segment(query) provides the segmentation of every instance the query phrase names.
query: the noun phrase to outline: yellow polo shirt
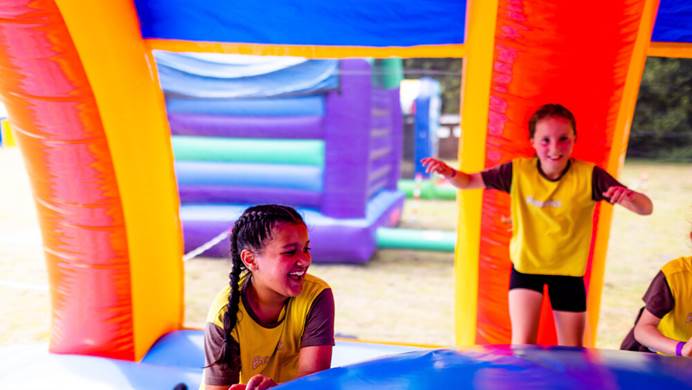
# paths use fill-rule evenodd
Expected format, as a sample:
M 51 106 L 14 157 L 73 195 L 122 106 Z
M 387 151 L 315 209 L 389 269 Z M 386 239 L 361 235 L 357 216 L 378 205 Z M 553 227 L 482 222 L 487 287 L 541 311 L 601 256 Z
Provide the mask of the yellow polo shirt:
M 538 169 L 536 158 L 520 158 L 512 161 L 511 211 L 513 224 L 513 231 L 510 243 L 510 257 L 516 269 L 521 273 L 572 276 L 584 276 L 591 239 L 593 214 L 595 202 L 592 198 L 592 176 L 594 164 L 576 160 L 572 160 L 568 169 L 560 179 L 552 181 L 542 176 Z
M 297 378 L 298 372 L 298 358 L 307 318 L 313 303 L 322 291 L 330 287 L 327 283 L 313 275 L 307 274 L 300 295 L 289 299 L 279 316 L 279 320 L 271 326 L 262 325 L 250 314 L 243 299 L 240 299 L 236 325 L 232 332 L 232 336 L 240 346 L 240 383 L 246 383 L 253 375 L 262 374 L 272 378 L 275 382 L 280 383 Z M 206 321 L 223 330 L 223 318 L 227 310 L 228 299 L 230 292 L 230 285 L 217 294 L 212 304 Z M 246 283 L 244 277 L 240 284 Z
M 661 270 L 664 274 L 672 295 L 675 302 L 673 309 L 662 317 L 657 327 L 661 334 L 671 339 L 687 342 L 692 336 L 692 256 L 678 258 L 671 261 L 664 265 Z

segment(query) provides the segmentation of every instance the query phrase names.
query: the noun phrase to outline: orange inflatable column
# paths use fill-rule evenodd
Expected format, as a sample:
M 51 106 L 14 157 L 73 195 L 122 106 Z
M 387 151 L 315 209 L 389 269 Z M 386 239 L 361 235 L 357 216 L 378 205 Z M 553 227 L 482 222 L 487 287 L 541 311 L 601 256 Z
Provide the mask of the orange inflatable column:
M 31 182 L 43 236 L 44 248 L 51 287 L 52 311 L 51 351 L 63 353 L 78 353 L 128 359 L 134 358 L 128 248 L 124 230 L 124 217 L 108 143 L 93 95 L 77 52 L 54 1 L 27 1 L 3 8 L 0 20 L 0 65 L 2 69 L 1 90 L 18 143 L 24 157 Z
M 623 161 L 630 125 L 657 6 L 654 0 L 581 1 L 573 2 L 498 0 L 495 17 L 483 16 L 484 26 L 474 29 L 475 20 L 469 21 L 462 102 L 461 168 L 472 171 L 495 166 L 517 157 L 533 155 L 528 138 L 528 118 L 540 105 L 547 103 L 561 103 L 576 115 L 578 136 L 574 156 L 600 165 L 616 177 Z M 458 306 L 464 305 L 475 309 L 461 308 L 466 312 L 464 318 L 457 317 L 457 339 L 460 344 L 509 343 L 511 338 L 507 306 L 507 291 L 511 266 L 508 256 L 508 245 L 511 234 L 509 196 L 495 191 L 484 191 L 479 202 L 480 193 L 470 192 L 460 201 L 460 248 L 457 258 L 457 290 L 472 289 L 475 277 L 477 300 L 475 304 L 469 302 L 472 293 L 466 293 L 463 301 L 458 290 Z M 590 248 L 586 278 L 588 301 L 586 345 L 593 346 L 603 280 L 604 261 L 612 207 L 606 204 L 598 208 L 594 216 L 594 230 Z M 539 344 L 552 344 L 556 342 L 549 304 L 545 304 L 539 334 Z M 468 17 L 476 16 L 473 10 L 488 6 L 485 1 L 470 0 Z M 491 35 L 484 29 L 493 28 Z
M 156 339 L 167 332 L 181 327 L 183 318 L 182 243 L 178 217 L 178 197 L 173 171 L 172 154 L 162 95 L 157 83 L 152 63 L 140 37 L 134 6 L 131 2 L 104 2 L 20 0 L 0 10 L 0 88 L 30 176 L 41 225 L 51 287 L 52 309 L 51 352 L 85 354 L 132 360 L 140 359 Z

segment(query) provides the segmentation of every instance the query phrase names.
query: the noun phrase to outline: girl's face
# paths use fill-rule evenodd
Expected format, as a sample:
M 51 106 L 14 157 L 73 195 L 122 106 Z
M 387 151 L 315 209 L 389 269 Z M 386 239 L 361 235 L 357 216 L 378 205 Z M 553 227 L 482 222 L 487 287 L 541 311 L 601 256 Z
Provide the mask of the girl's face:
M 297 296 L 301 293 L 305 276 L 308 268 L 311 264 L 312 259 L 310 251 L 307 227 L 303 224 L 296 224 L 280 222 L 273 227 L 271 237 L 265 241 L 264 246 L 260 252 L 255 254 L 255 268 L 251 268 L 253 279 L 253 286 L 264 291 L 276 294 L 281 299 Z
M 570 123 L 567 119 L 559 117 L 548 117 L 540 120 L 536 123 L 534 135 L 530 142 L 535 150 L 544 174 L 552 179 L 558 178 L 565 168 L 572 153 L 575 141 L 575 136 L 574 131 Z

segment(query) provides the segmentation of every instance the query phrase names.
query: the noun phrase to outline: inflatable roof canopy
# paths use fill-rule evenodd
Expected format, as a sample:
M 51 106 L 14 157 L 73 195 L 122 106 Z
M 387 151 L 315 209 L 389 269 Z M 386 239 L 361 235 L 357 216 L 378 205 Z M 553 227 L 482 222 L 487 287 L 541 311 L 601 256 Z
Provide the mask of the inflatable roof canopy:
M 152 49 L 314 57 L 464 57 L 460 167 L 474 172 L 531 152 L 525 124 L 530 113 L 545 102 L 560 102 L 576 113 L 579 135 L 575 156 L 594 162 L 617 176 L 623 161 L 639 84 L 647 55 L 692 57 L 692 1 L 654 0 L 571 1 L 507 0 L 435 0 L 420 2 L 387 0 L 291 1 L 138 0 L 134 1 L 18 0 L 0 10 L 0 58 L 3 76 L 0 88 L 30 175 L 42 230 L 52 293 L 51 351 L 139 360 L 159 336 L 182 327 L 183 309 L 182 243 L 170 135 L 152 54 Z M 507 197 L 493 192 L 465 191 L 460 196 L 456 262 L 457 344 L 507 343 L 510 335 L 506 299 L 508 229 L 498 216 L 508 215 Z M 606 204 L 596 211 L 587 277 L 589 303 L 587 345 L 593 345 L 598 316 L 611 208 Z M 543 321 L 540 343 L 554 343 L 551 321 Z

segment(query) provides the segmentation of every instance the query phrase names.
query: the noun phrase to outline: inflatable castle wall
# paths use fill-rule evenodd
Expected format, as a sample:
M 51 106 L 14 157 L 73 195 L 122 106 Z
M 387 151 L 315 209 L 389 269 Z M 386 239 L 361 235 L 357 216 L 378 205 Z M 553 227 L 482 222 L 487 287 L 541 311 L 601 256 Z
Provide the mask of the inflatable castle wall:
M 402 148 L 402 121 L 398 83 L 388 83 L 374 67 L 383 69 L 379 63 L 363 60 L 306 60 L 298 58 L 257 57 L 216 54 L 184 54 L 156 52 L 155 56 L 164 93 L 172 134 L 176 172 L 181 202 L 181 216 L 186 253 L 199 247 L 229 228 L 246 206 L 259 203 L 281 203 L 300 208 L 311 230 L 314 259 L 320 262 L 364 262 L 369 260 L 376 249 L 376 228 L 398 224 L 405 196 L 397 190 Z M 223 240 L 204 252 L 203 256 L 220 257 L 229 256 L 229 240 Z

